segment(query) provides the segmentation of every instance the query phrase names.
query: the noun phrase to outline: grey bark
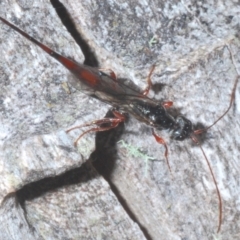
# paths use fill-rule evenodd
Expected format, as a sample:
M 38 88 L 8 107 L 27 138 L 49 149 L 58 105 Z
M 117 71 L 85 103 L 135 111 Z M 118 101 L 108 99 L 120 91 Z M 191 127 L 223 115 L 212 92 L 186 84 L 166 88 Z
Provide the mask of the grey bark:
M 0 62 L 1 106 L 0 197 L 1 201 L 0 230 L 0 239 L 49 239 L 240 239 L 239 201 L 239 118 L 240 112 L 239 97 L 240 87 L 237 87 L 234 107 L 230 111 L 219 123 L 209 130 L 202 140 L 202 146 L 212 166 L 223 200 L 223 222 L 221 232 L 217 235 L 218 211 L 218 201 L 215 188 L 204 158 L 199 148 L 189 140 L 178 142 L 171 140 L 168 132 L 157 132 L 167 140 L 172 177 L 167 167 L 163 147 L 156 143 L 149 128 L 131 117 L 125 125 L 124 133 L 120 136 L 123 142 L 117 144 L 117 157 L 114 167 L 107 181 L 86 161 L 94 150 L 95 134 L 85 135 L 74 149 L 73 142 L 82 130 L 78 130 L 66 135 L 65 130 L 75 125 L 104 117 L 109 106 L 83 94 L 67 84 L 71 75 L 63 67 L 21 36 L 0 23 Z M 174 108 L 189 119 L 195 124 L 210 125 L 227 109 L 233 84 L 240 70 L 239 38 L 240 6 L 233 1 L 209 1 L 205 2 L 185 1 L 76 1 L 62 1 L 72 17 L 78 29 L 97 55 L 101 68 L 111 68 L 119 77 L 130 79 L 140 87 L 144 88 L 150 67 L 156 65 L 152 80 L 155 85 L 163 84 L 162 91 L 151 91 L 150 96 L 159 100 L 170 100 L 174 102 Z M 84 59 L 78 47 L 61 23 L 49 1 L 5 1 L 0 1 L 0 15 L 63 55 L 70 57 L 81 63 Z M 29 197 L 23 204 L 16 193 L 30 185 L 42 187 L 41 182 L 47 179 L 52 183 L 58 180 L 68 182 L 69 175 L 64 176 L 65 172 L 79 175 L 78 183 L 52 188 L 35 198 Z M 116 197 L 116 191 L 120 195 L 123 201 Z M 231 58 L 230 50 L 233 54 L 234 63 Z

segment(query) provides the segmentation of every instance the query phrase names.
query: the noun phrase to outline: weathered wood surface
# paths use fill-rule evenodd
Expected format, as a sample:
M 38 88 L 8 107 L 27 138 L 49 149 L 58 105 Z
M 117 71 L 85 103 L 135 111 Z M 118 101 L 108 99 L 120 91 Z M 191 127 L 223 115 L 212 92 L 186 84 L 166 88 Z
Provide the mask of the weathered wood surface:
M 80 131 L 73 132 L 70 136 L 63 131 L 71 126 L 103 117 L 109 108 L 107 105 L 90 98 L 66 85 L 71 76 L 63 67 L 21 36 L 0 23 L 0 34 L 1 134 L 0 169 L 1 173 L 0 190 L 1 203 L 0 216 L 0 239 L 75 239 L 215 239 L 236 239 L 240 238 L 239 199 L 239 116 L 240 112 L 239 87 L 237 88 L 234 109 L 206 134 L 203 145 L 216 177 L 223 199 L 223 223 L 221 232 L 216 234 L 218 218 L 218 202 L 214 185 L 205 161 L 199 149 L 191 141 L 175 142 L 168 139 L 169 156 L 173 177 L 169 173 L 163 154 L 163 147 L 155 142 L 148 127 L 130 117 L 120 138 L 129 145 L 117 144 L 117 157 L 114 163 L 109 163 L 108 159 L 104 159 L 102 168 L 114 165 L 110 172 L 105 169 L 105 176 L 109 183 L 88 164 L 83 164 L 94 150 L 95 139 L 94 135 L 88 135 L 81 140 L 76 150 L 73 146 L 73 141 Z M 116 1 L 73 1 L 62 1 L 72 17 L 78 29 L 96 54 L 101 67 L 110 68 L 116 72 L 119 77 L 127 77 L 143 88 L 150 67 L 156 63 L 156 69 L 153 76 L 153 82 L 163 84 L 162 91 L 151 93 L 157 99 L 172 100 L 178 111 L 193 121 L 208 126 L 227 108 L 231 90 L 237 74 L 236 68 L 240 72 L 239 35 L 240 6 L 232 1 L 219 1 L 195 4 L 188 1 L 131 1 L 120 3 Z M 49 1 L 5 1 L 0 1 L 0 15 L 57 51 L 80 62 L 84 59 L 80 50 L 61 23 Z M 232 62 L 227 44 L 231 49 L 234 55 L 236 67 Z M 142 155 L 136 154 L 136 148 L 142 149 Z M 145 161 L 150 156 L 156 161 Z M 115 195 L 121 196 L 122 202 Z

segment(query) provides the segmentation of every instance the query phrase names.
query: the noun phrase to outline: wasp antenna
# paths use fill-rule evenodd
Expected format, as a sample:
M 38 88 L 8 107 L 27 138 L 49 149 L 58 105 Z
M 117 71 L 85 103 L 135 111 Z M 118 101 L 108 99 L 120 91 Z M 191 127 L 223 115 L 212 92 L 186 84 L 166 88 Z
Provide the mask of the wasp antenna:
M 217 183 L 216 179 L 213 172 L 212 168 L 208 159 L 206 155 L 204 150 L 203 149 L 196 136 L 195 131 L 191 136 L 191 138 L 193 141 L 194 142 L 198 145 L 206 161 L 210 172 L 216 189 L 219 203 L 219 221 L 218 226 L 217 233 L 221 230 L 222 220 L 222 211 L 223 213 L 222 207 L 223 203 L 222 205 L 222 199 Z
M 205 131 L 212 127 L 213 126 L 219 121 L 228 113 L 231 108 L 233 104 L 233 102 L 235 98 L 235 93 L 239 77 L 240 76 L 237 76 L 234 83 L 234 87 L 233 87 L 230 99 L 230 103 L 227 109 L 215 122 L 205 129 L 202 130 Z
M 231 48 L 229 44 L 226 44 L 227 49 L 228 48 L 232 62 L 235 68 L 237 75 L 235 80 L 234 83 L 230 98 L 230 102 L 228 108 L 226 110 L 216 121 L 206 128 L 198 130 L 197 130 L 193 133 L 198 134 L 199 134 L 205 131 L 206 131 L 213 126 L 219 121 L 228 113 L 232 106 L 235 98 L 236 87 L 237 87 L 238 82 L 240 74 L 240 72 L 238 70 L 235 59 L 232 52 Z
M 237 75 L 235 79 L 233 87 L 231 92 L 229 106 L 221 116 L 216 119 L 218 120 L 215 121 L 209 126 L 205 128 L 196 130 L 190 135 L 191 139 L 197 144 L 198 144 L 203 154 L 206 161 L 214 182 L 218 197 L 219 201 L 219 221 L 218 228 L 217 232 L 219 232 L 221 228 L 222 222 L 222 211 L 223 213 L 222 206 L 222 200 L 220 192 L 214 175 L 209 161 L 204 151 L 197 138 L 197 134 L 198 135 L 206 131 L 216 124 L 219 121 L 228 113 L 232 106 L 235 98 L 235 94 L 240 74 L 236 65 L 235 59 L 232 52 L 231 48 L 229 44 L 226 44 L 227 49 L 228 48 L 232 62 L 235 68 Z

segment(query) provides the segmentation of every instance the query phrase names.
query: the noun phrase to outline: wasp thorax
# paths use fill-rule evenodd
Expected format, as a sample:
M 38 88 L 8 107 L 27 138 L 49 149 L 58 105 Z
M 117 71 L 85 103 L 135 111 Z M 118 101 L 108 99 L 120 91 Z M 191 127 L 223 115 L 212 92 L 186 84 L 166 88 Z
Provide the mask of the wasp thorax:
M 191 121 L 186 118 L 182 116 L 178 116 L 175 121 L 175 126 L 174 124 L 173 130 L 171 136 L 173 139 L 178 140 L 180 141 L 185 139 L 188 138 L 193 131 L 193 129 Z

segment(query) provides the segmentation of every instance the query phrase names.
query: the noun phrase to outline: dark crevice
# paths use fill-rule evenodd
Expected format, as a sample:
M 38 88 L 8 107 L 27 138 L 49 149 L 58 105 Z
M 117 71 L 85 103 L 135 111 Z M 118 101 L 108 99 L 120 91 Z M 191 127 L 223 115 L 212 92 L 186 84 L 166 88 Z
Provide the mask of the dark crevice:
M 47 177 L 31 183 L 27 184 L 16 192 L 10 193 L 5 197 L 3 202 L 7 201 L 9 198 L 14 197 L 15 199 L 16 205 L 20 205 L 23 210 L 26 221 L 29 227 L 30 231 L 34 232 L 35 230 L 34 226 L 32 226 L 28 219 L 28 214 L 26 208 L 26 201 L 30 201 L 45 195 L 46 193 L 51 191 L 53 192 L 60 188 L 85 182 L 89 181 L 94 178 L 98 175 L 97 173 L 89 161 L 87 161 L 79 167 L 68 171 L 57 176 L 51 177 Z
M 48 192 L 51 191 L 55 191 L 55 190 L 63 187 L 88 181 L 96 177 L 98 175 L 92 171 L 91 172 L 91 167 L 90 167 L 88 162 L 86 162 L 79 167 L 68 171 L 64 173 L 57 176 L 51 177 L 47 177 L 43 179 L 27 184 L 19 190 L 16 193 L 16 199 L 23 209 L 25 209 L 25 201 L 29 201 L 42 196 Z
M 116 186 L 110 181 L 108 181 L 111 188 L 111 189 L 114 193 L 118 199 L 122 206 L 125 210 L 130 218 L 136 223 L 137 223 L 143 234 L 147 240 L 152 240 L 152 238 L 149 233 L 145 226 L 141 225 L 141 224 L 138 220 L 138 219 L 132 211 L 128 205 L 124 198 L 118 190 Z
M 64 5 L 58 0 L 50 0 L 51 4 L 52 4 L 56 11 L 56 12 L 61 20 L 63 25 L 64 25 L 75 41 L 80 47 L 82 51 L 85 58 L 84 64 L 90 66 L 94 67 L 98 67 L 99 65 L 96 57 L 94 53 L 91 49 L 89 45 L 87 43 L 83 38 L 76 28 L 70 15 Z
M 100 174 L 108 181 L 110 181 L 111 177 L 112 172 L 113 173 L 117 158 L 117 143 L 119 140 L 121 135 L 122 135 L 124 128 L 124 124 L 120 123 L 118 127 L 112 129 L 107 131 L 97 133 L 95 143 L 96 149 L 92 154 L 90 158 L 94 167 L 98 172 Z M 114 116 L 111 110 L 106 114 L 105 118 L 110 118 Z

